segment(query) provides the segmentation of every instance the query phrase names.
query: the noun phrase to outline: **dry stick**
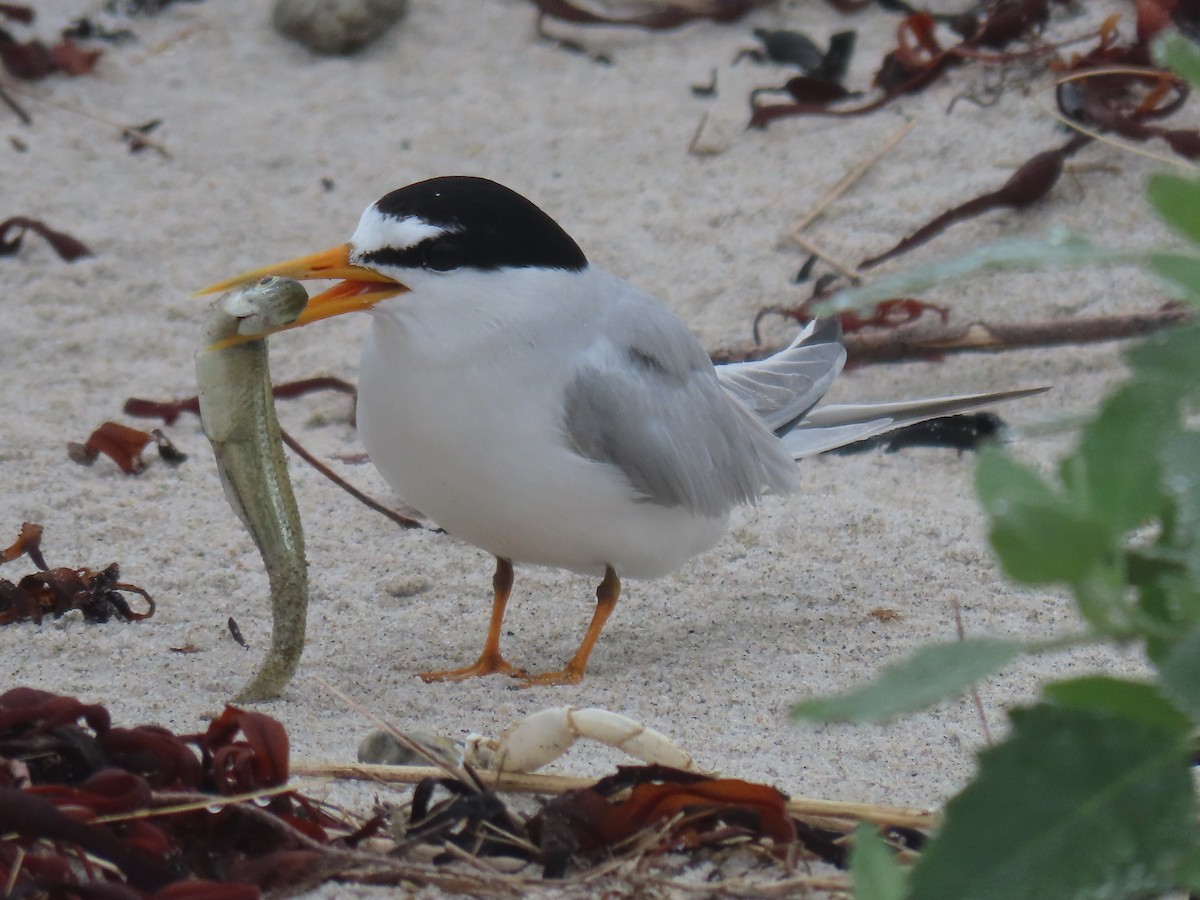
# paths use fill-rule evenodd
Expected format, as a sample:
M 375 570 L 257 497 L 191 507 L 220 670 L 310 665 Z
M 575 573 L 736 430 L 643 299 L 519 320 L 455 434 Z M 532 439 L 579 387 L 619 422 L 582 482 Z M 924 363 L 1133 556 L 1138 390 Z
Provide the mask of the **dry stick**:
M 1101 131 L 1089 128 L 1066 116 L 1039 99 L 1035 102 L 1043 111 L 1064 126 L 1080 134 L 1085 135 L 1098 142 L 1103 143 L 1125 152 L 1179 168 L 1194 174 L 1200 167 L 1193 163 L 1174 155 L 1160 154 L 1129 142 L 1117 139 Z
M 876 164 L 908 135 L 918 123 L 913 119 L 893 133 L 873 154 L 850 170 L 820 198 L 814 207 L 791 228 L 790 237 L 804 251 L 823 260 L 852 282 L 857 284 L 861 279 L 853 267 L 834 257 L 800 234 L 824 213 L 827 208 L 855 184 Z
M 842 339 L 852 363 L 865 364 L 926 360 L 931 356 L 962 352 L 1000 352 L 1024 348 L 1084 344 L 1141 337 L 1191 320 L 1191 314 L 1181 307 L 1169 306 L 1154 312 L 1089 318 L 1041 320 L 1015 323 L 924 324 L 920 323 L 884 331 L 861 331 L 844 335 Z M 722 363 L 759 359 L 780 351 L 784 346 L 760 346 L 745 342 L 731 347 L 718 348 L 709 354 L 715 362 Z
M 51 106 L 57 107 L 100 123 L 118 130 L 122 137 L 129 135 L 135 135 L 140 143 L 153 149 L 165 157 L 170 157 L 170 153 L 164 145 L 139 132 L 132 126 L 120 123 L 72 104 L 11 84 L 5 84 L 6 88 L 20 95 Z
M 791 233 L 791 239 L 804 251 L 821 259 L 845 277 L 855 284 L 861 282 L 862 278 L 855 270 L 853 266 L 833 256 L 807 238 L 797 233 Z
M 917 125 L 917 119 L 908 122 L 890 136 L 879 149 L 848 172 L 821 198 L 809 213 L 793 226 L 792 231 L 793 239 L 823 214 L 830 205 L 856 183 L 876 164 L 902 141 Z
M 869 821 L 879 824 L 919 828 L 933 828 L 937 822 L 937 815 L 931 811 L 869 804 L 794 797 L 787 802 L 787 810 L 790 815 Z M 295 762 L 290 767 L 292 776 L 298 776 L 371 781 L 400 784 L 415 784 L 428 778 L 440 778 L 446 776 L 443 769 L 435 767 L 329 763 L 313 763 Z M 597 781 L 593 778 L 508 772 L 500 773 L 477 769 L 478 778 L 494 790 L 514 792 L 557 795 L 571 790 L 592 787 Z
M 280 436 L 283 443 L 321 474 L 369 508 L 382 514 L 406 529 L 426 528 L 423 523 L 403 515 L 385 506 L 364 493 L 342 478 L 325 465 L 308 451 L 281 427 Z
M 32 119 L 28 112 L 16 101 L 6 89 L 6 85 L 0 84 L 0 99 L 20 120 L 25 125 L 32 125 Z
M 989 746 L 993 743 L 991 734 L 981 699 L 976 686 L 972 685 L 970 693 L 981 727 L 985 741 Z M 965 629 L 962 614 L 961 605 L 957 597 L 951 597 L 951 603 L 955 620 L 957 637 L 960 642 L 965 640 Z

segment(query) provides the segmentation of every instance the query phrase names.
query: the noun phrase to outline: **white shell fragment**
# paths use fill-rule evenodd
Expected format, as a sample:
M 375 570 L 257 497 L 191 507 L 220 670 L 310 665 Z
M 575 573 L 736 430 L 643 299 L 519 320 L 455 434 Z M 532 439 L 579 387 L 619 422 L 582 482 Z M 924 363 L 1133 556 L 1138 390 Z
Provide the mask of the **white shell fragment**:
M 645 726 L 628 717 L 598 708 L 579 709 L 571 706 L 551 708 L 532 714 L 507 729 L 497 743 L 495 750 L 495 770 L 501 771 L 531 772 L 562 756 L 578 739 L 585 738 L 611 746 L 647 763 L 665 765 L 687 770 L 694 769 L 692 758 L 663 734 Z
M 381 35 L 406 12 L 407 0 L 276 0 L 272 15 L 273 24 L 277 30 L 317 53 L 329 55 L 344 55 L 356 52 Z

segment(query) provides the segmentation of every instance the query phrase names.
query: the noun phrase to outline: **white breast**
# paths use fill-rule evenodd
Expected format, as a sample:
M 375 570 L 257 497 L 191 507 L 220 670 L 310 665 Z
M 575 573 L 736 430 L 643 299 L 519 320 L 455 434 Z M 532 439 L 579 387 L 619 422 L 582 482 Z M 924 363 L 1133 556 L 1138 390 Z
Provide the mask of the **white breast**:
M 583 458 L 572 448 L 563 430 L 563 397 L 580 363 L 604 341 L 601 322 L 610 292 L 625 283 L 594 270 L 587 272 L 590 289 L 580 290 L 580 274 L 528 269 L 505 272 L 501 294 L 494 273 L 454 272 L 452 293 L 435 284 L 381 303 L 373 312 L 374 326 L 363 347 L 358 414 L 363 441 L 376 466 L 399 495 L 457 537 L 512 561 L 558 567 L 598 576 L 611 564 L 622 577 L 645 578 L 661 576 L 714 544 L 724 531 L 726 518 L 699 518 L 678 507 L 661 507 L 637 497 L 619 468 Z M 530 303 L 526 298 L 537 293 L 555 298 L 552 306 Z

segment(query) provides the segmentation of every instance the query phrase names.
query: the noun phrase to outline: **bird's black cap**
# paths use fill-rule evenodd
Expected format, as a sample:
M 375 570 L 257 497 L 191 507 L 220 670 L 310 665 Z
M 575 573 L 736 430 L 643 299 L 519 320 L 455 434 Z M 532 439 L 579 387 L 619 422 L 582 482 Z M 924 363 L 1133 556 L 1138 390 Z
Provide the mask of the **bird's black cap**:
M 514 191 L 488 179 L 465 176 L 444 176 L 412 184 L 391 192 L 375 203 L 375 209 L 386 219 L 417 219 L 446 231 L 410 246 L 373 248 L 364 252 L 359 262 L 364 265 L 383 265 L 444 271 L 460 268 L 487 269 L 535 267 L 578 271 L 587 268 L 587 258 L 571 237 L 550 217 L 530 201 Z

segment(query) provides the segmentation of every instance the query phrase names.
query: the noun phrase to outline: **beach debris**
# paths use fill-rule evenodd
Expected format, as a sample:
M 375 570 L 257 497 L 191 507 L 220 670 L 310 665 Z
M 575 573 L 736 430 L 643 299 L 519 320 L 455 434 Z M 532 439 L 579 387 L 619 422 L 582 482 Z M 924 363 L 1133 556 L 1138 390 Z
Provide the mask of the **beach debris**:
M 270 276 L 222 295 L 210 305 L 195 356 L 196 376 L 202 425 L 214 453 L 220 478 L 230 505 L 249 532 L 262 557 L 269 581 L 273 624 L 270 646 L 256 674 L 238 695 L 242 701 L 251 702 L 276 698 L 297 668 L 304 644 L 309 591 L 303 529 L 287 469 L 271 388 L 265 333 L 296 320 L 309 300 L 303 285 L 291 279 Z
M 808 75 L 823 81 L 841 82 L 845 76 L 857 41 L 856 31 L 849 30 L 836 33 L 830 37 L 827 49 L 822 51 L 813 39 L 803 32 L 783 29 L 772 30 L 757 28 L 752 31 L 762 48 L 751 48 L 740 50 L 734 58 L 734 64 L 745 58 L 761 63 L 770 62 L 798 67 Z
M 392 765 L 412 765 L 432 754 L 455 765 L 467 764 L 473 767 L 501 772 L 532 772 L 560 758 L 579 740 L 592 740 L 618 749 L 640 761 L 689 771 L 695 769 L 692 757 L 663 734 L 628 717 L 604 709 L 558 706 L 536 712 L 514 723 L 497 739 L 472 734 L 459 743 L 440 735 L 415 732 L 398 735 L 386 730 L 373 731 L 358 745 L 359 762 Z
M 161 145 L 146 139 L 148 135 L 162 125 L 162 119 L 154 119 L 141 124 L 132 125 L 122 129 L 121 137 L 128 145 L 131 153 L 136 153 L 148 148 L 152 147 L 162 155 L 166 155 Z
M 104 8 L 107 13 L 115 15 L 137 16 L 142 15 L 155 15 L 175 3 L 196 3 L 203 2 L 203 0 L 107 0 Z
M 1089 135 L 1076 134 L 1060 147 L 1039 153 L 1020 166 L 999 189 L 978 196 L 942 213 L 883 253 L 863 260 L 859 265 L 860 270 L 868 269 L 926 243 L 954 224 L 1000 208 L 1026 209 L 1045 197 L 1059 180 L 1066 160 L 1093 140 Z
M 548 17 L 576 24 L 589 25 L 612 25 L 633 26 L 653 30 L 671 29 L 699 19 L 708 19 L 718 22 L 731 22 L 741 18 L 752 9 L 763 4 L 765 0 L 645 0 L 645 2 L 618 4 L 623 9 L 640 6 L 641 10 L 619 14 L 603 13 L 605 3 L 582 0 L 532 0 L 541 17 Z
M 774 788 L 737 779 L 724 779 L 654 765 L 641 767 L 619 767 L 617 774 L 603 779 L 590 787 L 568 791 L 550 800 L 528 823 L 529 835 L 542 851 L 545 878 L 561 878 L 573 858 L 595 854 L 609 854 L 642 832 L 653 842 L 643 852 L 654 855 L 685 848 L 693 850 L 750 841 L 762 844 L 780 859 L 785 859 L 797 839 L 797 827 L 786 811 L 787 796 Z
M 23 216 L 14 216 L 0 222 L 0 256 L 14 255 L 20 250 L 26 233 L 31 232 L 45 239 L 62 260 L 70 262 L 92 254 L 91 250 L 83 243 L 70 235 L 53 229 L 40 220 Z
M 0 3 L 0 18 L 23 24 L 29 24 L 33 22 L 35 16 L 34 11 L 31 7 L 25 4 L 7 3 Z
M 109 420 L 95 429 L 84 443 L 71 442 L 67 444 L 68 455 L 73 461 L 89 467 L 102 454 L 113 460 L 126 475 L 138 475 L 145 471 L 146 464 L 141 452 L 152 442 L 156 445 L 160 458 L 169 465 L 176 466 L 187 460 L 187 455 L 178 449 L 159 428 L 147 433 Z
M 1054 47 L 1037 42 L 1037 37 L 1049 16 L 1051 0 L 992 0 L 981 14 L 950 17 L 951 28 L 962 37 L 957 44 L 944 48 L 936 33 L 939 18 L 927 12 L 904 7 L 905 17 L 897 27 L 896 48 L 884 56 L 873 78 L 875 98 L 855 107 L 839 105 L 842 100 L 859 94 L 849 92 L 843 97 L 825 97 L 814 92 L 810 76 L 799 76 L 776 88 L 755 90 L 751 95 L 751 127 L 765 127 L 778 118 L 805 115 L 853 116 L 866 114 L 884 107 L 903 95 L 921 91 L 937 80 L 949 69 L 969 61 L 999 64 L 1017 60 L 1052 55 Z M 760 102 L 761 97 L 772 93 L 787 93 L 793 102 L 783 103 Z M 1019 40 L 1029 41 L 1029 49 L 1015 53 L 1004 52 L 1007 46 Z
M 168 897 L 186 900 L 248 900 L 308 877 L 324 880 L 349 864 L 332 842 L 354 833 L 301 794 L 288 790 L 288 739 L 282 724 L 268 716 L 228 706 L 201 734 L 177 735 L 158 725 L 115 727 L 105 706 L 26 687 L 17 687 L 0 694 L 0 757 L 22 763 L 0 767 L 0 828 L 7 836 L 0 844 L 0 881 L 13 896 L 39 895 L 137 898 Z
M 231 615 L 227 620 L 227 628 L 233 640 L 239 645 L 244 648 L 248 648 L 249 646 L 244 637 L 236 620 Z
M 0 28 L 0 61 L 9 74 L 22 80 L 39 80 L 58 71 L 73 77 L 88 74 L 93 71 L 103 51 L 85 49 L 72 38 L 64 37 L 50 47 L 37 39 L 18 41 Z
M 20 41 L 7 31 L 0 27 L 0 64 L 14 77 L 26 80 L 39 80 L 55 72 L 62 72 L 73 77 L 91 73 L 103 51 L 85 49 L 76 40 L 91 37 L 74 26 L 62 31 L 57 42 L 49 46 L 36 38 Z M 33 8 L 22 4 L 0 3 L 0 19 L 25 25 L 33 24 L 35 14 Z
M 128 29 L 110 29 L 98 23 L 87 17 L 81 17 L 72 21 L 70 25 L 61 32 L 62 36 L 74 40 L 96 40 L 113 44 L 119 44 L 137 40 L 135 33 Z
M 532 772 L 561 757 L 580 739 L 592 740 L 618 749 L 644 762 L 661 764 L 690 771 L 694 766 L 691 756 L 659 732 L 623 715 L 599 708 L 579 708 L 571 706 L 560 706 L 543 710 L 526 717 L 508 728 L 496 742 L 485 742 L 492 755 L 492 768 L 498 771 Z
M 295 40 L 314 52 L 325 55 L 349 55 L 357 52 L 381 36 L 405 14 L 408 4 L 407 0 L 275 0 L 272 12 L 272 23 L 279 32 Z
M 116 562 L 101 570 L 82 568 L 49 568 L 39 547 L 44 529 L 40 524 L 25 522 L 14 544 L 0 551 L 0 564 L 10 562 L 24 555 L 29 557 L 39 571 L 23 577 L 16 583 L 0 578 L 0 626 L 27 620 L 40 625 L 45 615 L 60 618 L 71 610 L 79 610 L 88 622 L 104 623 L 115 617 L 127 621 L 140 621 L 154 615 L 155 605 L 149 594 L 140 587 L 120 582 L 119 566 Z M 135 612 L 121 593 L 135 593 L 142 597 L 146 605 L 145 612 Z
M 1191 309 L 1185 304 L 1169 302 L 1154 311 L 1104 316 L 1001 322 L 975 320 L 933 324 L 934 316 L 926 316 L 907 325 L 843 334 L 842 342 L 847 351 L 848 366 L 888 363 L 916 360 L 936 361 L 951 353 L 976 352 L 1004 352 L 1022 348 L 1078 345 L 1139 338 L 1193 321 Z M 715 363 L 738 362 L 762 358 L 782 348 L 782 344 L 774 345 L 753 340 L 714 349 L 710 354 Z M 761 311 L 758 317 L 773 314 L 790 315 L 792 311 L 772 307 Z

